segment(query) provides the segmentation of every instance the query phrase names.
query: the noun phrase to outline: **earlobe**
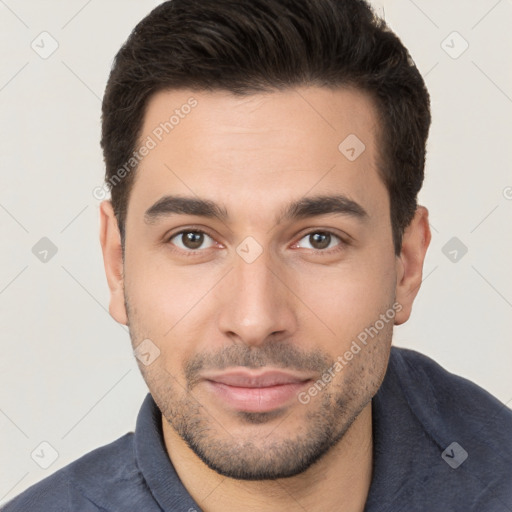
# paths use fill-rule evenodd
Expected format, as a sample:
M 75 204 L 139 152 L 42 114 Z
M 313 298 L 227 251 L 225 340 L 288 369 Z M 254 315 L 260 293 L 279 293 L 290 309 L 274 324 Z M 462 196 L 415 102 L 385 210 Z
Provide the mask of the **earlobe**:
M 396 300 L 403 308 L 395 315 L 395 325 L 399 325 L 405 323 L 410 317 L 413 302 L 421 286 L 424 260 L 431 238 L 431 233 L 428 218 L 428 210 L 423 206 L 418 206 L 414 217 L 410 224 L 406 229 L 403 236 L 401 253 L 396 262 L 396 272 L 397 276 L 396 291 Z
M 116 217 L 110 200 L 101 201 L 100 208 L 100 242 L 102 249 L 106 276 L 110 292 L 110 297 L 109 312 L 114 319 L 121 324 L 128 325 L 124 296 L 124 264 L 122 254 L 121 240 Z

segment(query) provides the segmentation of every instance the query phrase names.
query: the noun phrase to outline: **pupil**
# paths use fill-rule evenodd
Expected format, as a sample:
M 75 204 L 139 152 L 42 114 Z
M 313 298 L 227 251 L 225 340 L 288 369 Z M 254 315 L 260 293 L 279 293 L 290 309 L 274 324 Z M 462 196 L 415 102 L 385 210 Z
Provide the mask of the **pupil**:
M 328 247 L 330 242 L 330 234 L 326 233 L 315 233 L 309 236 L 312 237 L 314 241 L 315 242 L 311 244 L 314 246 L 319 243 L 320 247 L 315 247 L 321 249 Z

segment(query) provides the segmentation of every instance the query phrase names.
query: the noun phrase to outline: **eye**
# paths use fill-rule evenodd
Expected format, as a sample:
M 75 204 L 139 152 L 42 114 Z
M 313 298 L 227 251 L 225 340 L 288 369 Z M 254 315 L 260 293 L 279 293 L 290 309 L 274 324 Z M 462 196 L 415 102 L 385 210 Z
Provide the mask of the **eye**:
M 179 232 L 175 234 L 168 239 L 168 243 L 175 239 L 178 241 L 177 243 L 173 242 L 172 243 L 182 250 L 189 252 L 197 250 L 201 248 L 204 243 L 206 238 L 214 242 L 212 238 L 203 231 L 197 230 L 188 229 Z M 213 246 L 215 244 L 211 244 L 211 245 L 207 247 L 203 247 L 203 250 Z
M 307 240 L 311 247 L 305 247 L 316 251 L 325 252 L 332 252 L 326 250 L 337 246 L 336 250 L 340 249 L 344 246 L 344 241 L 340 237 L 329 231 L 312 231 L 299 240 L 295 246 L 302 247 L 300 244 L 302 240 Z M 336 240 L 341 241 L 341 244 L 332 243 Z
M 193 255 L 210 248 L 216 244 L 215 240 L 205 232 L 199 229 L 186 229 L 172 235 L 167 239 L 167 243 L 170 243 L 188 255 Z M 301 238 L 293 247 L 310 249 L 318 253 L 324 253 L 328 254 L 344 249 L 348 243 L 339 236 L 327 230 L 316 230 L 308 233 Z M 301 244 L 303 239 L 310 245 L 305 247 Z M 210 245 L 204 246 L 204 244 L 210 241 Z

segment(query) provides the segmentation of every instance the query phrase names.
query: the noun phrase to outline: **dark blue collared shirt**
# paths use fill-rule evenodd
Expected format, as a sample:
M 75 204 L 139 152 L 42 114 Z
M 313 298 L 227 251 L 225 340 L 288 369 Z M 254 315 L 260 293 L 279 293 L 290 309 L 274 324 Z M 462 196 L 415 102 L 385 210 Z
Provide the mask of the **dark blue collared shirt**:
M 393 346 L 386 374 L 380 388 L 372 400 L 373 446 L 373 475 L 364 512 L 512 512 L 512 410 L 473 382 L 448 372 L 430 358 L 415 351 Z M 109 444 L 94 450 L 32 486 L 1 508 L 5 512 L 201 512 L 200 504 L 195 502 L 181 483 L 169 458 L 164 444 L 161 423 L 161 413 L 149 393 L 139 412 L 135 430 Z

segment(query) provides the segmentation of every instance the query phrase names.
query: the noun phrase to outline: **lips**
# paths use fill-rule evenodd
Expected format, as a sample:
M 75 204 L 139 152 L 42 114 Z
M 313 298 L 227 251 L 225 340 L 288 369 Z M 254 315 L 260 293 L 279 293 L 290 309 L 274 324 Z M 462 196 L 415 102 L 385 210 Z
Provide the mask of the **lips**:
M 280 371 L 266 371 L 258 373 L 240 370 L 214 375 L 204 377 L 209 380 L 231 386 L 251 388 L 258 388 L 297 383 L 309 380 L 310 376 L 292 374 Z
M 298 392 L 311 381 L 311 375 L 300 373 L 293 373 L 280 370 L 261 370 L 253 371 L 245 369 L 224 372 L 204 374 L 203 378 L 208 390 L 213 394 L 216 401 L 232 409 L 249 412 L 267 412 L 293 404 Z

